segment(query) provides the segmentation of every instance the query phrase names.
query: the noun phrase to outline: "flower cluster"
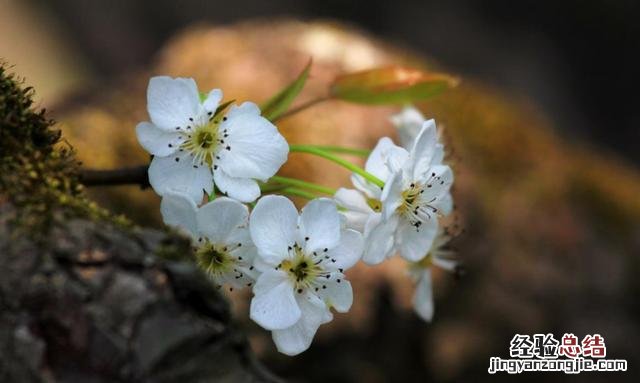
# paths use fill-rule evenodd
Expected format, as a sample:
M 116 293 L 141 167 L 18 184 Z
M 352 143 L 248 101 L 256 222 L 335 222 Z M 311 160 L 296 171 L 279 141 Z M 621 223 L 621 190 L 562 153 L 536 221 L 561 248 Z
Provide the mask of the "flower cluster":
M 453 180 L 451 168 L 443 163 L 444 151 L 433 120 L 425 121 L 417 110 L 409 107 L 391 119 L 398 129 L 403 146 L 397 146 L 388 138 L 382 138 L 367 159 L 365 170 L 338 158 L 319 147 L 289 145 L 272 122 L 262 115 L 257 104 L 246 102 L 238 106 L 222 102 L 223 94 L 218 88 L 201 96 L 193 79 L 154 77 L 149 82 L 147 97 L 150 122 L 141 122 L 136 129 L 139 142 L 153 157 L 148 172 L 150 185 L 162 197 L 161 212 L 165 223 L 186 232 L 192 239 L 194 260 L 217 286 L 231 289 L 252 288 L 253 296 L 250 306 L 250 318 L 271 333 L 279 352 L 294 356 L 309 347 L 319 326 L 332 320 L 332 309 L 340 313 L 348 312 L 353 302 L 353 290 L 344 273 L 361 259 L 368 264 L 377 264 L 397 253 L 410 262 L 410 271 L 418 285 L 414 301 L 416 310 L 423 319 L 430 320 L 433 313 L 430 266 L 436 265 L 452 271 L 456 263 L 447 247 L 448 236 L 438 220 L 452 211 L 451 187 Z M 355 189 L 332 189 L 300 180 L 275 175 L 286 161 L 290 150 L 311 153 L 334 161 L 354 171 L 352 181 Z M 291 200 L 283 195 L 303 196 L 311 200 L 299 212 Z M 327 194 L 328 199 L 313 193 Z

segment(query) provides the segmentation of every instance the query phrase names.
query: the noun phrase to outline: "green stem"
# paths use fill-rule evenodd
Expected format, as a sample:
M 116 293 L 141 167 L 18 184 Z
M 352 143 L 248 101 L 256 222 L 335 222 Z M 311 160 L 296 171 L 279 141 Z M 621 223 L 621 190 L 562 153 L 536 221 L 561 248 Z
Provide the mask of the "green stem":
M 317 196 L 304 190 L 293 187 L 288 187 L 281 190 L 280 191 L 281 193 L 299 197 L 304 198 L 310 200 L 317 198 Z
M 384 182 L 372 174 L 369 173 L 360 167 L 344 159 L 326 151 L 310 145 L 290 145 L 290 152 L 299 152 L 313 154 L 323 158 L 327 159 L 336 163 L 355 173 L 360 175 L 370 182 L 381 188 L 384 188 Z
M 297 179 L 279 176 L 273 176 L 269 180 L 280 184 L 293 186 L 318 192 L 325 194 L 331 195 L 335 194 L 336 190 L 331 188 L 320 185 L 313 183 Z
M 327 95 L 325 96 L 321 96 L 317 98 L 308 101 L 295 107 L 290 109 L 279 116 L 272 120 L 272 123 L 298 113 L 311 107 L 323 102 L 331 99 L 331 96 Z
M 350 148 L 338 146 L 322 145 L 304 145 L 306 146 L 313 147 L 329 152 L 365 157 L 369 156 L 371 152 L 370 150 L 364 149 Z

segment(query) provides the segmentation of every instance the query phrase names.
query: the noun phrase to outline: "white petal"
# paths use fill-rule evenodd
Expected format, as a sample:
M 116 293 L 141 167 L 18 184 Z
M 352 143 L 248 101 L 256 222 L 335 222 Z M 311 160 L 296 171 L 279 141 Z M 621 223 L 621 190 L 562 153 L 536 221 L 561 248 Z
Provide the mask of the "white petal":
M 352 189 L 341 188 L 337 190 L 334 196 L 337 204 L 345 210 L 339 211 L 346 219 L 347 227 L 363 232 L 365 224 L 369 217 L 369 215 L 374 213 L 374 210 L 368 205 L 364 194 L 356 190 Z
M 367 224 L 365 231 L 365 247 L 362 259 L 366 264 L 374 265 L 381 262 L 392 255 L 394 250 L 394 234 L 398 225 L 398 220 L 396 216 L 392 216 L 389 220 L 383 220 L 380 214 L 376 214 Z
M 357 174 L 351 174 L 351 181 L 355 188 L 365 194 L 367 197 L 377 199 L 379 200 L 381 195 L 382 189 L 376 185 L 373 184 L 367 181 L 361 176 Z
M 382 202 L 382 214 L 384 219 L 388 219 L 395 213 L 397 209 L 403 202 L 402 191 L 403 193 L 404 185 L 403 172 L 399 172 L 394 174 L 384 187 L 381 198 Z
M 437 142 L 437 132 L 434 120 L 429 120 L 424 123 L 422 128 L 416 139 L 415 143 L 410 154 L 413 165 L 412 174 L 414 179 L 416 179 L 427 171 L 430 165 L 435 153 Z
M 249 102 L 245 102 L 240 105 L 232 105 L 226 115 L 228 119 L 239 116 L 243 115 L 250 116 L 259 116 L 261 113 L 259 107 L 255 103 Z
M 212 89 L 209 93 L 203 103 L 204 110 L 208 112 L 215 113 L 216 109 L 218 108 L 219 104 L 223 97 L 223 92 L 219 89 Z
M 155 192 L 161 196 L 172 191 L 189 195 L 195 203 L 201 203 L 203 196 L 203 192 L 211 193 L 213 186 L 213 182 L 211 172 L 209 168 L 205 166 L 200 166 L 194 169 L 191 157 L 187 154 L 180 154 L 167 157 L 154 157 L 151 163 L 148 171 L 149 175 L 149 181 Z
M 362 193 L 358 191 L 353 189 L 339 188 L 335 193 L 334 198 L 339 206 L 343 207 L 347 209 L 364 213 L 373 213 L 372 208 L 368 205 L 365 197 Z
M 153 124 L 148 122 L 140 122 L 136 128 L 136 134 L 139 142 L 145 150 L 154 155 L 163 157 L 173 154 L 178 148 L 180 144 L 178 132 L 173 131 L 169 131 L 159 128 Z
M 270 330 L 278 330 L 290 327 L 296 323 L 301 318 L 301 310 L 299 307 L 294 295 L 294 288 L 292 284 L 285 273 L 281 271 L 271 270 L 260 275 L 253 289 L 255 295 L 252 299 L 250 306 L 250 318 L 264 328 Z
M 391 174 L 398 172 L 402 170 L 406 167 L 409 156 L 409 153 L 404 149 L 396 146 L 388 148 L 384 153 L 385 155 L 384 157 L 385 163 Z M 387 177 L 388 180 L 388 174 Z
M 400 255 L 407 260 L 412 262 L 416 262 L 423 258 L 429 251 L 432 245 L 438 229 L 438 221 L 436 217 L 432 216 L 432 218 L 425 221 L 417 228 L 408 222 L 403 220 L 399 225 L 396 235 L 396 239 Z
M 340 278 L 340 282 L 332 281 L 325 283 L 326 288 L 323 288 L 318 291 L 318 295 L 324 300 L 328 307 L 333 307 L 337 312 L 344 313 L 348 312 L 353 302 L 353 293 L 351 283 L 344 279 Z
M 439 165 L 443 164 L 445 152 L 444 149 L 444 145 L 440 143 L 437 143 L 435 149 L 434 154 L 431 161 L 431 165 Z
M 329 264 L 332 268 L 346 270 L 350 268 L 358 262 L 362 255 L 364 247 L 363 235 L 354 230 L 346 229 L 341 232 L 339 244 L 335 247 L 328 251 L 327 255 L 337 261 Z
M 436 165 L 428 168 L 426 173 L 422 175 L 420 182 L 425 183 L 432 186 L 426 188 L 421 196 L 421 200 L 432 201 L 431 205 L 439 209 L 445 209 L 446 211 L 448 201 L 446 201 L 446 195 L 448 194 L 453 182 L 453 174 L 450 167 L 445 165 Z
M 152 122 L 160 128 L 168 130 L 172 130 L 178 127 L 184 127 L 189 124 L 189 118 L 195 118 L 199 113 L 200 107 L 198 90 L 195 81 L 190 78 L 172 78 L 164 76 L 150 78 L 147 94 L 148 111 Z
M 325 304 L 316 297 L 311 294 L 306 294 L 300 297 L 297 297 L 298 303 L 302 311 L 302 315 L 299 321 L 295 325 L 283 330 L 277 330 L 272 332 L 272 337 L 279 352 L 292 356 L 300 353 L 308 349 L 320 325 L 329 321 L 332 317 Z
M 287 160 L 289 148 L 287 142 L 274 125 L 262 116 L 251 112 L 252 108 L 244 105 L 252 103 L 244 103 L 241 107 L 230 111 L 225 122 L 221 124 L 221 129 L 226 129 L 228 136 L 224 141 L 230 150 L 223 150 L 218 154 L 221 158 L 218 164 L 226 173 L 235 177 L 242 177 L 258 179 L 264 181 L 273 176 Z M 243 113 L 239 112 L 246 109 L 250 111 Z
M 298 213 L 296 208 L 290 200 L 282 196 L 269 195 L 262 198 L 258 201 L 251 214 L 250 221 L 250 230 L 252 239 L 258 250 L 259 254 L 264 261 L 275 266 L 288 255 L 288 247 L 294 245 L 297 235 Z
M 432 320 L 434 312 L 431 271 L 427 268 L 422 274 L 417 285 L 413 300 L 414 311 L 424 320 L 428 322 Z
M 424 116 L 420 112 L 420 111 L 413 107 L 406 107 L 399 113 L 391 116 L 391 121 L 397 128 L 401 145 L 406 149 L 410 150 L 425 120 Z
M 160 208 L 164 223 L 170 226 L 177 227 L 188 231 L 190 235 L 195 236 L 197 232 L 196 215 L 197 207 L 193 200 L 188 196 L 176 193 L 167 193 L 162 199 Z
M 438 207 L 439 212 L 444 216 L 448 216 L 453 210 L 453 200 L 452 196 L 450 192 L 447 192 L 443 197 L 439 199 L 437 209 Z
M 308 253 L 326 248 L 330 249 L 336 246 L 340 240 L 340 216 L 338 212 L 334 201 L 326 198 L 319 198 L 311 201 L 302 209 L 300 220 L 300 234 L 306 243 L 305 248 Z
M 256 181 L 248 178 L 237 178 L 229 176 L 225 171 L 221 169 L 214 170 L 214 181 L 219 190 L 226 194 L 230 197 L 246 203 L 256 200 L 260 195 L 260 188 Z
M 201 207 L 196 214 L 198 227 L 198 232 L 201 233 L 213 243 L 225 243 L 230 234 L 240 226 L 247 225 L 249 213 L 247 207 L 238 201 L 228 198 L 222 197 L 210 202 Z
M 397 146 L 393 143 L 391 139 L 387 137 L 384 137 L 380 139 L 368 158 L 365 165 L 365 170 L 379 178 L 383 181 L 387 180 L 389 174 L 389 170 L 387 165 L 388 157 L 398 155 L 399 153 L 406 152 L 404 149 Z
M 432 260 L 433 264 L 445 270 L 453 273 L 458 265 L 458 262 L 454 260 L 448 259 L 440 258 L 436 256 Z

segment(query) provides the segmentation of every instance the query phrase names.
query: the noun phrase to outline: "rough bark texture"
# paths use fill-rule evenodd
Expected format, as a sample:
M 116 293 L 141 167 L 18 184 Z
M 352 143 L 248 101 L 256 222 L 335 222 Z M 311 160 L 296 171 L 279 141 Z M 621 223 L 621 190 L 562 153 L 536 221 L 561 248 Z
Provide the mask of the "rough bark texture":
M 210 381 L 249 382 L 270 380 L 253 360 L 244 337 L 232 324 L 227 303 L 192 264 L 178 261 L 163 261 L 154 255 L 169 237 L 159 232 L 147 230 L 128 233 L 104 224 L 78 219 L 52 230 L 43 249 L 25 237 L 11 238 L 3 221 L 0 238 L 0 269 L 3 276 L 0 280 L 0 382 L 119 382 L 123 381 L 188 382 Z

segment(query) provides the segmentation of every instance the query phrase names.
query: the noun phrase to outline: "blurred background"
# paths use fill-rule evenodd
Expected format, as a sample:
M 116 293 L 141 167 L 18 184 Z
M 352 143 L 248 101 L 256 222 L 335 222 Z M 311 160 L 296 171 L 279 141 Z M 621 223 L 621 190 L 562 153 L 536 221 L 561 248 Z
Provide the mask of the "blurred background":
M 62 92 L 77 89 L 80 83 L 106 82 L 115 77 L 149 64 L 166 41 L 178 31 L 195 23 L 227 24 L 253 17 L 291 16 L 304 19 L 326 18 L 352 23 L 375 35 L 435 58 L 452 71 L 508 89 L 513 94 L 526 96 L 540 105 L 568 137 L 585 137 L 639 163 L 640 154 L 637 149 L 640 119 L 636 81 L 640 58 L 637 53 L 640 25 L 637 21 L 640 5 L 635 0 L 565 0 L 561 1 L 453 0 L 399 1 L 371 0 L 365 5 L 356 1 L 270 0 L 239 0 L 234 2 L 195 0 L 159 0 L 153 1 L 3 0 L 0 18 L 2 57 L 21 66 L 21 71 L 36 86 L 48 105 L 53 103 Z M 50 76 L 53 70 L 60 71 L 57 76 Z
M 564 332 L 603 334 L 611 357 L 629 359 L 630 373 L 579 375 L 579 381 L 623 380 L 636 382 L 638 361 L 633 344 L 640 341 L 639 314 L 640 196 L 637 70 L 640 66 L 638 7 L 637 1 L 524 1 L 488 0 L 381 1 L 239 0 L 231 2 L 189 0 L 167 1 L 0 0 L 0 55 L 37 90 L 38 103 L 51 110 L 87 166 L 107 168 L 140 163 L 148 158 L 135 142 L 133 126 L 146 118 L 144 91 L 151 74 L 194 76 L 203 87 L 219 87 L 239 99 L 263 100 L 296 75 L 310 55 L 316 61 L 306 97 L 319 93 L 337 73 L 392 63 L 406 63 L 437 68 L 461 76 L 464 86 L 419 107 L 443 126 L 450 146 L 449 160 L 455 168 L 457 216 L 467 231 L 455 241 L 468 272 L 460 281 L 445 273 L 436 274 L 436 322 L 426 326 L 409 309 L 412 287 L 399 260 L 374 269 L 356 268 L 350 276 L 360 300 L 349 314 L 322 328 L 311 349 L 296 359 L 277 355 L 265 332 L 250 323 L 243 323 L 259 356 L 279 375 L 293 380 L 345 382 L 511 380 L 511 375 L 487 375 L 489 356 L 508 357 L 508 344 L 514 333 L 553 332 L 558 339 Z M 367 108 L 331 102 L 288 121 L 280 127 L 292 142 L 328 143 L 371 147 L 381 134 L 394 134 L 387 119 L 394 107 Z M 93 190 L 93 196 L 112 210 L 126 212 L 141 225 L 159 226 L 156 195 L 133 187 Z M 309 177 L 344 186 L 347 176 L 321 162 L 301 160 L 285 169 L 285 174 Z M 564 381 L 564 374 L 530 374 L 517 377 L 522 381 Z M 246 318 L 246 297 L 233 296 L 238 319 Z

